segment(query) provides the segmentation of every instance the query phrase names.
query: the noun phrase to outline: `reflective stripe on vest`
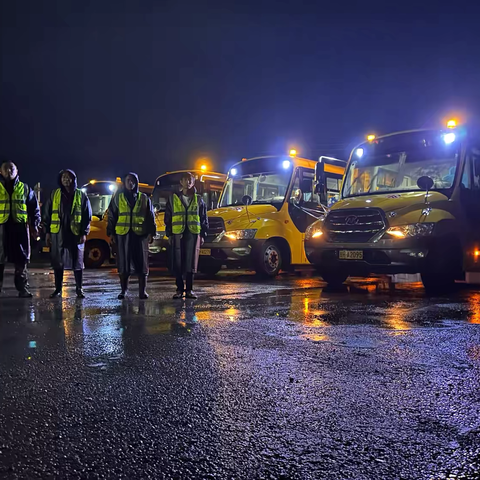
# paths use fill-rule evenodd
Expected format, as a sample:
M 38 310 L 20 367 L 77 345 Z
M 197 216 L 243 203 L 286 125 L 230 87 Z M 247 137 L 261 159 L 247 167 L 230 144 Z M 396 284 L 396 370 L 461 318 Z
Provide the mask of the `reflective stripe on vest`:
M 198 204 L 198 198 L 195 193 L 187 209 L 177 194 L 173 194 L 172 199 L 172 205 L 173 209 L 172 216 L 172 234 L 182 234 L 185 230 L 185 224 L 187 224 L 189 231 L 193 234 L 200 234 L 201 228 Z
M 145 235 L 146 232 L 145 227 L 145 223 L 147 202 L 147 198 L 145 194 L 139 192 L 133 211 L 130 207 L 123 192 L 118 195 L 118 220 L 115 229 L 115 233 L 119 235 L 126 235 L 132 227 L 133 232 L 138 235 Z
M 81 205 L 82 201 L 82 193 L 78 188 L 75 192 L 71 210 L 71 222 L 70 226 L 71 230 L 74 235 L 80 235 L 80 229 L 82 217 Z M 52 213 L 50 227 L 51 233 L 58 233 L 60 230 L 60 216 L 61 194 L 61 190 L 59 187 L 54 194 L 52 205 Z
M 27 188 L 25 184 L 19 181 L 15 185 L 12 195 L 10 196 L 1 182 L 0 185 L 0 224 L 6 223 L 9 218 L 11 212 L 13 220 L 17 223 L 27 223 L 27 208 L 26 204 L 27 192 Z

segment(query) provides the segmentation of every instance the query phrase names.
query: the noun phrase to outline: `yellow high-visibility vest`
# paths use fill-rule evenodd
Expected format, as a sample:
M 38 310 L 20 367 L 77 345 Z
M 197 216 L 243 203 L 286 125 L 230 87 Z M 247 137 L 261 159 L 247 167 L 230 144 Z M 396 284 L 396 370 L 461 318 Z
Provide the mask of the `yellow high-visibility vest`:
M 134 207 L 132 211 L 123 192 L 118 195 L 118 220 L 115 229 L 115 233 L 119 235 L 125 235 L 132 229 L 134 233 L 140 236 L 146 234 L 146 229 L 145 222 L 147 210 L 147 197 L 144 193 L 139 193 Z
M 7 222 L 11 213 L 15 223 L 27 223 L 27 208 L 26 204 L 27 196 L 27 186 L 22 182 L 18 181 L 15 186 L 11 198 L 1 181 L 0 184 L 0 224 L 3 224 Z
M 82 200 L 82 193 L 78 188 L 75 192 L 71 212 L 71 222 L 70 226 L 71 230 L 74 235 L 80 235 L 80 231 L 82 216 L 81 206 Z M 50 228 L 50 233 L 58 233 L 60 230 L 60 218 L 59 214 L 61 201 L 61 190 L 59 187 L 54 194 L 52 206 L 52 212 Z
M 189 231 L 193 234 L 201 234 L 201 227 L 198 204 L 198 197 L 195 193 L 187 209 L 177 194 L 172 194 L 172 206 L 173 210 L 172 215 L 172 234 L 181 234 L 185 231 L 185 227 L 187 224 Z

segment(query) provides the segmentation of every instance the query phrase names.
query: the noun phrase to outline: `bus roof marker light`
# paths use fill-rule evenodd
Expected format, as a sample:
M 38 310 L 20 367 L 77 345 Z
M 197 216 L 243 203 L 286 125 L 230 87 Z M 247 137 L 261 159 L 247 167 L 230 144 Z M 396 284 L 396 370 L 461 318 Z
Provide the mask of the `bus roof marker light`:
M 96 180 L 90 180 L 90 182 L 89 183 L 93 185 L 96 183 Z
M 444 143 L 448 145 L 454 142 L 456 138 L 456 137 L 455 133 L 451 132 L 453 133 L 448 133 L 444 135 L 443 136 Z
M 238 171 L 236 168 L 232 168 L 230 171 L 230 175 L 233 176 L 237 175 Z
M 291 162 L 288 160 L 284 160 L 282 164 L 282 165 L 284 169 L 288 169 L 291 165 Z
M 295 157 L 297 155 L 297 151 L 295 149 L 291 149 L 289 152 L 289 156 L 291 157 Z
M 364 149 L 362 148 L 357 148 L 355 152 L 355 153 L 358 158 L 362 158 L 362 157 L 364 153 Z
M 367 136 L 367 141 L 372 142 L 376 139 L 376 136 L 374 134 L 370 134 L 368 135 Z
M 200 168 L 201 168 L 202 171 L 206 171 L 207 170 L 207 166 L 204 164 L 202 164 Z
M 452 119 L 447 122 L 447 128 L 454 128 L 458 125 L 457 124 L 456 120 Z

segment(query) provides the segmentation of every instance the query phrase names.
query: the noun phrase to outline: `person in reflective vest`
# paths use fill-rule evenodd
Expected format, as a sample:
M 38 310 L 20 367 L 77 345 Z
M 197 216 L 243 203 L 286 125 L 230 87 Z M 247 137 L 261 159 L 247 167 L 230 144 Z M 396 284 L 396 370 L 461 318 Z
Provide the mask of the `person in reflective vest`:
M 12 162 L 7 161 L 2 164 L 0 170 L 0 293 L 2 289 L 5 264 L 8 260 L 15 265 L 14 282 L 20 297 L 28 298 L 33 297 L 28 288 L 28 276 L 27 267 L 30 257 L 30 233 L 37 239 L 41 222 L 40 211 L 34 191 L 26 184 L 20 181 L 17 166 Z
M 157 231 L 151 202 L 147 195 L 139 192 L 139 180 L 136 173 L 130 172 L 123 177 L 123 185 L 112 198 L 108 211 L 108 219 L 107 234 L 116 245 L 117 257 L 117 265 L 121 286 L 121 292 L 117 297 L 123 300 L 127 294 L 130 275 L 134 273 L 139 277 L 139 298 L 144 299 L 148 298 L 146 287 L 148 272 L 148 263 L 149 253 L 148 244 L 153 242 L 153 237 Z
M 186 298 L 196 299 L 197 297 L 193 290 L 194 275 L 197 271 L 200 248 L 206 238 L 208 229 L 208 220 L 206 206 L 201 196 L 196 193 L 194 176 L 187 171 L 180 177 L 180 188 L 170 196 L 167 202 L 165 214 L 166 235 L 168 236 L 171 248 L 172 269 L 176 277 L 176 285 L 177 289 L 174 298 L 179 299 L 185 294 Z
M 57 179 L 58 188 L 53 191 L 45 207 L 44 224 L 46 232 L 46 241 L 50 248 L 51 263 L 54 270 L 55 284 L 55 289 L 49 298 L 62 297 L 64 269 L 73 270 L 76 284 L 76 294 L 78 298 L 84 298 L 83 285 L 84 251 L 86 239 L 90 229 L 90 224 L 92 215 L 90 202 L 86 194 L 77 188 L 77 175 L 71 170 L 61 170 Z

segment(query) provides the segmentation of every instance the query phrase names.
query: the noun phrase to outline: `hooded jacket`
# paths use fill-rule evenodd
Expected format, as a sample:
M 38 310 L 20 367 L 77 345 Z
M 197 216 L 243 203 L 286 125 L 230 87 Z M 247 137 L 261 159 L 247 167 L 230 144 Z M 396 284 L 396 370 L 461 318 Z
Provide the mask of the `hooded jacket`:
M 66 231 L 67 226 L 70 231 L 70 224 L 71 208 L 75 191 L 77 190 L 77 177 L 74 171 L 69 169 L 65 169 L 60 171 L 57 177 L 57 184 L 61 191 L 61 198 L 59 215 L 61 220 L 61 228 L 59 234 Z M 89 235 L 91 218 L 92 215 L 90 202 L 86 194 L 82 193 L 81 203 L 82 217 L 80 228 L 80 236 Z M 56 189 L 52 191 L 52 192 L 45 206 L 44 224 L 46 233 L 51 233 L 51 227 L 53 199 L 56 191 Z M 67 171 L 71 176 L 73 180 L 71 192 L 67 192 L 63 186 L 61 181 L 62 175 Z
M 139 192 L 139 176 L 134 172 L 129 172 L 122 176 L 123 185 L 115 194 L 112 198 L 110 204 L 108 211 L 108 216 L 107 235 L 110 236 L 115 235 L 115 229 L 118 219 L 118 195 L 123 193 L 132 210 L 135 205 L 138 195 L 145 195 Z M 146 217 L 145 221 L 146 235 L 155 235 L 156 231 L 156 227 L 154 215 L 150 198 L 147 197 Z M 134 177 L 136 181 L 134 189 L 130 191 L 125 188 L 125 181 L 128 174 Z

